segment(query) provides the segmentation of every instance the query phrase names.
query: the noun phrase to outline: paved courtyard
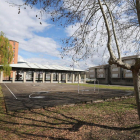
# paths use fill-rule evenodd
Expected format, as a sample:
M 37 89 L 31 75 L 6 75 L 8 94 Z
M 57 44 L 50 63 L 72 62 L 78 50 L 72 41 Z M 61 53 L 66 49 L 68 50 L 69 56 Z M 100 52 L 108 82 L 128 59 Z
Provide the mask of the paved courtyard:
M 79 89 L 79 94 L 78 91 L 78 86 L 76 85 L 67 84 L 49 83 L 5 83 L 1 84 L 2 88 L 2 91 L 4 95 L 6 106 L 7 111 L 13 111 L 20 110 L 41 108 L 50 107 L 61 105 L 77 104 L 78 103 L 91 102 L 102 99 L 125 96 L 130 96 L 134 94 L 133 91 L 112 90 L 106 89 L 99 89 L 99 94 L 97 88 L 94 93 L 94 88 L 92 87 L 86 87 L 80 86 Z

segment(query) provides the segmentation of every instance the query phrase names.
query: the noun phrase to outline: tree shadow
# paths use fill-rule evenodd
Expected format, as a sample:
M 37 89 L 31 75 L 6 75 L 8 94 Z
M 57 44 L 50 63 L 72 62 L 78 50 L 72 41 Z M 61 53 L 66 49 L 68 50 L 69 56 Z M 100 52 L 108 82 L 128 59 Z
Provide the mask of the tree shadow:
M 105 125 L 103 125 L 95 123 L 91 123 L 84 121 L 79 120 L 72 117 L 67 116 L 61 113 L 59 113 L 55 111 L 52 111 L 48 110 L 51 112 L 56 113 L 66 118 L 66 119 L 70 119 L 74 121 L 76 121 L 76 123 L 74 123 L 72 127 L 67 130 L 72 131 L 79 131 L 79 128 L 83 126 L 83 125 L 94 126 L 106 129 L 115 130 L 120 130 L 118 131 L 127 130 L 139 129 L 140 127 L 140 126 L 129 127 L 125 128 L 127 127 L 113 127 Z
M 38 130 L 40 128 L 44 128 L 60 130 L 67 130 L 71 132 L 78 132 L 81 127 L 85 125 L 88 126 L 93 126 L 101 128 L 108 130 L 127 131 L 133 130 L 135 131 L 139 131 L 140 127 L 140 125 L 128 127 L 117 127 L 113 126 L 103 125 L 99 123 L 92 123 L 78 119 L 75 118 L 64 114 L 65 113 L 60 113 L 60 112 L 47 109 L 44 109 L 44 112 L 42 113 L 36 110 L 31 110 L 27 112 L 31 113 L 33 117 L 34 116 L 40 115 L 42 117 L 46 117 L 46 120 L 32 118 L 22 115 L 23 112 L 23 114 L 26 112 L 16 111 L 12 113 L 3 113 L 3 115 L 8 116 L 13 118 L 13 119 L 10 120 L 5 118 L 0 118 L 0 123 L 7 124 L 2 126 L 1 125 L 0 130 L 7 130 L 7 129 L 12 133 L 14 133 L 19 136 L 25 138 L 26 136 L 30 136 L 46 138 L 43 134 L 35 134 L 24 132 L 20 132 L 20 130 L 17 130 L 13 128 L 9 128 L 7 125 L 18 125 L 30 127 L 34 128 L 35 126 Z M 14 118 L 24 119 L 25 120 L 33 122 L 36 122 L 34 123 L 26 123 L 20 122 L 20 123 L 16 121 L 13 122 Z M 47 137 L 49 138 L 53 140 L 60 140 L 58 139 L 65 140 L 69 140 L 67 139 L 52 137 Z M 55 122 L 49 122 L 48 119 L 52 119 L 57 121 L 57 123 Z M 56 115 L 60 116 L 61 116 L 61 118 L 57 117 L 54 116 Z M 63 125 L 68 125 L 68 127 L 64 127 Z M 47 111 L 48 113 L 46 114 L 45 112 Z M 0 113 L 1 115 L 2 113 L 0 111 Z M 41 124 L 42 122 L 43 124 L 43 125 Z M 20 115 L 18 114 L 21 113 Z M 50 113 L 51 115 L 48 114 Z M 54 115 L 52 114 L 56 114 Z
M 39 113 L 33 110 L 30 110 L 30 112 L 34 115 L 40 115 L 48 118 L 53 119 L 60 121 L 62 121 L 62 123 L 51 123 L 47 121 L 47 119 L 44 121 L 31 118 L 21 116 L 17 116 L 18 111 L 13 112 L 13 114 L 7 114 L 6 112 L 6 115 L 13 117 L 21 118 L 27 120 L 39 122 L 47 124 L 52 125 L 52 126 L 53 127 L 49 126 L 44 125 L 44 126 L 33 124 L 28 124 L 20 123 L 22 125 L 30 126 L 41 127 L 47 127 L 52 129 L 60 129 L 72 131 L 79 131 L 79 128 L 83 126 L 83 125 L 94 126 L 106 129 L 115 130 L 120 130 L 118 131 L 127 130 L 139 129 L 140 127 L 140 126 L 124 127 L 115 127 L 106 125 L 102 125 L 97 123 L 92 123 L 85 121 L 80 120 L 73 117 L 70 117 L 62 113 L 56 111 L 52 111 L 47 109 L 44 109 L 45 111 L 59 115 L 60 115 L 66 119 L 61 119 L 56 117 L 47 115 L 42 113 Z M 56 128 L 55 125 L 62 125 L 60 124 L 65 124 L 74 125 L 70 128 L 58 128 L 58 127 Z M 20 124 L 15 122 L 6 121 L 1 119 L 0 120 L 0 121 L 5 123 L 8 124 L 8 123 L 10 124 Z

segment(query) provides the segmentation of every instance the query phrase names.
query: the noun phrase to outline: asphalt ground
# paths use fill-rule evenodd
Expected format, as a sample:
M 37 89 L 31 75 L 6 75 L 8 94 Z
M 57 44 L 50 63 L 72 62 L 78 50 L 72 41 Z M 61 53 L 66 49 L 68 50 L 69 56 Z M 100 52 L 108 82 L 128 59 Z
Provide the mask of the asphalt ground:
M 130 96 L 134 95 L 133 91 L 114 90 L 110 89 L 99 89 L 99 94 L 97 89 L 96 88 L 95 92 L 93 87 L 88 87 L 80 86 L 79 89 L 79 94 L 78 91 L 78 86 L 76 85 L 65 84 L 51 83 L 3 83 L 1 84 L 2 88 L 2 92 L 4 95 L 5 102 L 7 111 L 28 110 L 40 108 L 52 107 L 62 105 L 66 105 L 82 103 L 91 102 L 98 100 L 125 96 Z

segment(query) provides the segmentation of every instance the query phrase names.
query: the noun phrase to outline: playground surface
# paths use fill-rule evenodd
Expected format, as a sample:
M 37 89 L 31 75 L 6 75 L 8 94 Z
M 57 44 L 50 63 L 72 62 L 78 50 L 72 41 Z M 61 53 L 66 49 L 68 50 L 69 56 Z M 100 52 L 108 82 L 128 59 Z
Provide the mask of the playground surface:
M 110 89 L 99 89 L 99 93 L 97 88 L 95 91 L 93 87 L 86 87 L 82 86 L 78 87 L 77 85 L 66 84 L 50 83 L 3 83 L 1 84 L 2 88 L 2 91 L 4 95 L 6 107 L 7 111 L 11 111 L 24 110 L 29 109 L 27 110 L 33 109 L 51 107 L 62 105 L 68 105 L 81 103 L 92 102 L 98 100 L 106 99 L 111 98 L 125 96 L 130 96 L 134 95 L 133 91 L 114 90 Z M 79 88 L 79 93 L 78 91 Z

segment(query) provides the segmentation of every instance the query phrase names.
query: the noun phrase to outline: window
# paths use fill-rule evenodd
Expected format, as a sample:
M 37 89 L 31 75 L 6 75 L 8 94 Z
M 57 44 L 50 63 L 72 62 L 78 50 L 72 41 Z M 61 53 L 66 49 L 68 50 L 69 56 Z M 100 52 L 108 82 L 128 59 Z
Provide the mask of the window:
M 130 70 L 126 70 L 127 73 L 132 71 L 130 71 Z
M 90 77 L 94 77 L 94 75 L 90 75 Z
M 125 77 L 127 78 L 131 77 L 130 78 L 132 77 L 132 73 L 129 73 L 125 74 Z
M 94 70 L 90 70 L 90 72 L 94 72 Z
M 118 68 L 112 68 L 112 71 L 118 71 Z
M 112 74 L 112 78 L 118 78 L 119 74 Z
M 129 64 L 133 64 L 135 62 L 133 58 L 132 60 L 125 60 L 125 62 Z
M 14 41 L 14 45 L 15 47 L 15 43 Z
M 113 64 L 110 66 L 117 67 L 117 65 L 115 64 Z
M 98 76 L 99 78 L 103 78 L 103 74 L 99 74 Z
M 103 72 L 103 69 L 98 69 L 99 72 Z

